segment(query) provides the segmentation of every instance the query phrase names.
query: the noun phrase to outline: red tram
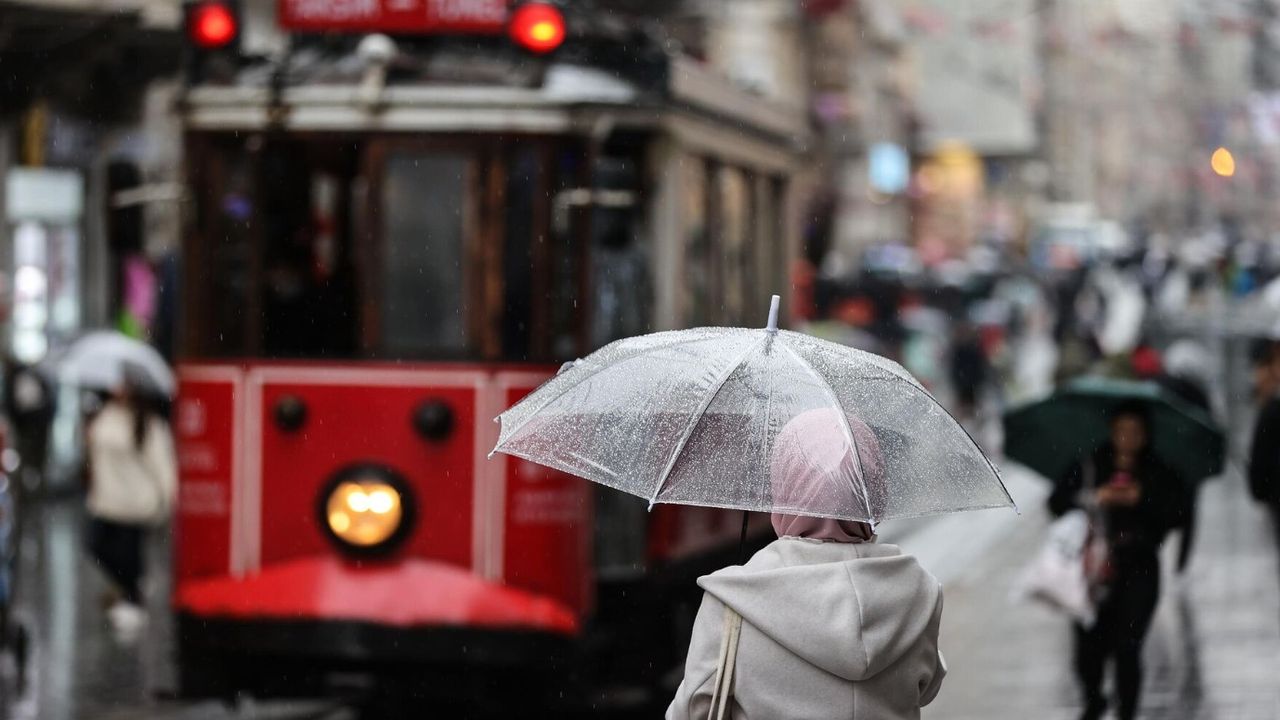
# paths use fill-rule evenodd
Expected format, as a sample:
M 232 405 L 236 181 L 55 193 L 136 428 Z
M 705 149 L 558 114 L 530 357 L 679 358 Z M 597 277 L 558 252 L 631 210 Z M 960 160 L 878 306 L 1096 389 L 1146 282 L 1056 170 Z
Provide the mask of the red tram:
M 741 323 L 758 317 L 762 288 L 786 287 L 806 126 L 802 114 L 739 91 L 687 58 L 664 51 L 646 32 L 576 16 L 568 4 L 391 0 L 351 3 L 280 0 L 278 23 L 288 33 L 289 51 L 269 60 L 238 52 L 239 8 L 222 0 L 202 0 L 187 6 L 193 48 L 183 106 L 191 213 L 184 249 L 180 382 L 175 418 L 181 465 L 173 600 L 178 618 L 181 691 L 186 695 L 312 695 L 364 674 L 405 674 L 461 689 L 480 678 L 562 678 L 607 685 L 616 677 L 652 682 L 679 662 L 677 655 L 633 657 L 647 646 L 675 647 L 693 614 L 671 611 L 697 590 L 691 579 L 736 553 L 738 521 L 715 510 L 663 506 L 648 514 L 643 503 L 535 465 L 488 453 L 496 438 L 495 416 L 569 360 L 617 337 L 681 325 Z M 350 5 L 377 17 L 325 14 Z

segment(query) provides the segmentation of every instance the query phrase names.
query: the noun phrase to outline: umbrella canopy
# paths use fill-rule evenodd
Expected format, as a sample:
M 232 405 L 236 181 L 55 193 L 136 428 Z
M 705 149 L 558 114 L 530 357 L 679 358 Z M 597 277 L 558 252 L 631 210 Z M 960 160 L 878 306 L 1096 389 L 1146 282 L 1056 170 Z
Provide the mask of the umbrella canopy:
M 1225 459 L 1225 438 L 1222 430 L 1201 410 L 1179 399 L 1155 383 L 1088 377 L 1072 382 L 1045 399 L 1011 410 L 1004 417 L 1005 455 L 1054 480 L 1066 473 L 1072 464 L 1108 439 L 1111 412 L 1123 403 L 1140 402 L 1147 408 L 1151 423 L 1151 443 L 1156 454 L 1187 480 L 1197 481 L 1221 473 Z
M 768 329 L 706 328 L 659 333 L 617 341 L 574 363 L 499 417 L 502 432 L 494 449 L 598 482 L 657 503 L 674 503 L 877 522 L 889 518 L 1014 505 L 992 465 L 960 425 L 900 366 L 881 357 L 796 333 L 776 330 L 776 301 Z M 824 485 L 799 492 L 783 486 L 782 466 L 794 471 L 796 452 L 778 461 L 804 433 L 821 433 L 843 446 L 833 462 L 812 460 L 807 483 Z
M 87 334 L 73 343 L 58 362 L 58 378 L 62 382 L 88 389 L 111 390 L 120 386 L 127 378 L 145 392 L 171 397 L 175 389 L 175 380 L 172 371 L 161 355 L 151 346 L 114 331 L 99 331 Z

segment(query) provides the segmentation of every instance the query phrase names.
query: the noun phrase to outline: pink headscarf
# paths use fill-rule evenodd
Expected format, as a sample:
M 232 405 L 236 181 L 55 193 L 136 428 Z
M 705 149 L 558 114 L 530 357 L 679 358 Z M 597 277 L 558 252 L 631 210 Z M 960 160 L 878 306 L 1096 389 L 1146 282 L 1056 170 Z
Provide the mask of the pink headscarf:
M 857 448 L 850 448 L 836 409 L 822 408 L 801 413 L 788 422 L 776 439 L 771 461 L 771 485 L 775 507 L 806 508 L 829 508 L 831 513 L 872 515 L 871 498 L 864 496 L 863 492 L 879 486 L 884 462 L 878 442 L 871 428 L 856 418 L 845 416 Z M 774 512 L 771 518 L 773 527 L 779 537 L 789 536 L 825 541 L 850 543 L 873 542 L 876 538 L 870 523 Z

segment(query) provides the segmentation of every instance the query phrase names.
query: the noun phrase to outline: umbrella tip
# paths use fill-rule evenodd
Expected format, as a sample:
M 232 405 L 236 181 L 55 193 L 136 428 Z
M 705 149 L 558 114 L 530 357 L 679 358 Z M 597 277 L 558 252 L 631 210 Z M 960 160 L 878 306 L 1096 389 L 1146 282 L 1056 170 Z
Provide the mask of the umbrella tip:
M 766 330 L 771 333 L 776 333 L 778 329 L 778 316 L 780 305 L 780 296 L 774 293 L 771 297 L 770 306 Z

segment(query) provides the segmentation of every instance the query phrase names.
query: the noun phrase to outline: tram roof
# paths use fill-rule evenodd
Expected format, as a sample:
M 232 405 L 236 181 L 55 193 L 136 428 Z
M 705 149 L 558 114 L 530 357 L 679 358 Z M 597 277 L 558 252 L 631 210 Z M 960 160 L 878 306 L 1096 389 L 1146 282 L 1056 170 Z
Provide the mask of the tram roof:
M 809 128 L 802 108 L 788 106 L 742 89 L 687 56 L 671 56 L 659 85 L 649 87 L 608 70 L 575 63 L 551 62 L 542 69 L 538 82 L 520 85 L 467 82 L 389 82 L 372 90 L 354 73 L 313 74 L 321 79 L 272 88 L 264 73 L 226 85 L 204 84 L 189 88 L 183 105 L 187 127 L 199 130 L 247 130 L 274 126 L 297 131 L 394 131 L 564 133 L 589 132 L 603 119 L 619 127 L 657 127 L 687 120 L 723 131 L 727 127 L 793 151 L 808 144 Z

